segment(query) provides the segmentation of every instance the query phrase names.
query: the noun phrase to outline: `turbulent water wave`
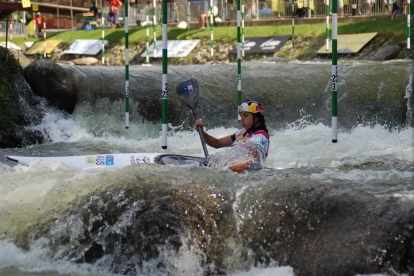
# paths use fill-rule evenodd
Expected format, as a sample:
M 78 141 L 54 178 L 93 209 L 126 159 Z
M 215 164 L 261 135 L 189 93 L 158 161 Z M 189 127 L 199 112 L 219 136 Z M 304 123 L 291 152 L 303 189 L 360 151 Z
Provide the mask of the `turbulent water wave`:
M 273 128 L 282 129 L 306 116 L 312 124 L 321 123 L 329 126 L 331 122 L 331 68 L 328 63 L 319 62 L 315 63 L 291 62 L 286 63 L 276 62 L 255 62 L 244 64 L 242 84 L 243 89 L 242 94 L 245 99 L 254 99 L 263 102 L 268 111 L 266 114 L 269 125 Z M 413 117 L 407 118 L 407 109 L 412 108 L 412 98 L 406 90 L 413 84 L 409 79 L 413 72 L 411 61 L 398 61 L 386 63 L 353 61 L 355 62 L 345 62 L 339 67 L 338 104 L 339 128 L 348 130 L 358 125 L 385 125 L 391 128 L 402 128 Z M 171 87 L 168 100 L 169 110 L 169 122 L 174 126 L 181 125 L 185 121 L 190 120 L 187 129 L 192 126 L 192 113 L 180 100 L 174 92 L 174 88 L 178 83 L 190 78 L 196 78 L 200 85 L 199 115 L 209 119 L 206 123 L 209 128 L 219 126 L 232 127 L 236 126 L 237 101 L 235 94 L 237 90 L 235 69 L 233 64 L 221 64 L 213 66 L 182 66 L 169 68 L 169 87 Z M 112 102 L 124 100 L 123 89 L 123 68 L 92 67 L 66 67 L 74 76 L 79 86 L 79 101 L 87 103 L 94 108 L 103 99 L 108 99 Z M 130 67 L 131 103 L 131 116 L 140 116 L 147 121 L 158 123 L 161 119 L 161 108 L 160 87 L 162 87 L 159 67 Z M 411 102 L 407 100 L 403 97 L 411 97 Z M 90 83 L 90 79 L 97 80 Z
M 331 143 L 329 95 L 313 97 L 311 92 L 318 90 L 329 94 L 329 83 L 315 78 L 327 70 L 324 63 L 253 63 L 245 65 L 251 69 L 245 78 L 264 82 L 264 90 L 256 94 L 262 102 L 268 101 L 270 148 L 264 170 L 239 175 L 226 169 L 188 166 L 138 164 L 119 170 L 106 170 L 99 168 L 80 170 L 58 163 L 35 161 L 27 166 L 13 164 L 5 160 L 5 155 L 58 156 L 103 153 L 156 152 L 204 156 L 198 134 L 192 128 L 193 117 L 185 113 L 186 107 L 172 107 L 178 123 L 169 123 L 168 150 L 161 150 L 161 128 L 156 119 L 148 120 L 152 105 L 132 104 L 136 109 L 145 108 L 131 116 L 130 130 L 125 130 L 123 124 L 124 107 L 116 89 L 99 87 L 115 80 L 101 78 L 108 70 L 116 75 L 119 70 L 103 68 L 91 69 L 77 68 L 77 77 L 84 89 L 74 114 L 70 115 L 51 109 L 45 109 L 45 115 L 41 123 L 31 128 L 44 134 L 48 143 L 23 148 L 0 149 L 0 275 L 26 276 L 35 274 L 50 275 L 263 275 L 405 275 L 414 273 L 414 253 L 413 235 L 414 187 L 414 128 L 410 125 L 412 94 L 412 78 L 403 74 L 403 84 L 388 83 L 395 72 L 408 72 L 404 62 L 388 63 L 389 77 L 383 77 L 379 63 L 360 64 L 352 62 L 344 66 L 340 102 L 348 102 L 349 109 L 338 118 L 339 124 L 348 125 L 340 129 L 337 144 Z M 240 127 L 236 122 L 226 125 L 221 122 L 233 119 L 228 102 L 217 95 L 227 93 L 219 83 L 221 78 L 226 78 L 231 65 L 223 65 L 211 70 L 221 73 L 215 79 L 197 67 L 192 67 L 204 82 L 201 109 L 208 133 L 216 137 L 231 135 Z M 353 102 L 359 91 L 351 91 L 356 82 L 360 90 L 371 90 L 370 101 Z M 306 77 L 308 87 L 292 82 L 292 71 Z M 384 110 L 382 104 L 401 94 L 403 101 Z M 153 73 L 147 72 L 147 80 L 140 80 L 151 95 Z M 95 74 L 98 80 L 95 88 L 81 78 Z M 209 148 L 210 155 L 225 156 L 226 150 Z M 178 74 L 181 80 L 189 76 L 186 68 Z M 270 82 L 275 72 L 280 72 L 279 82 Z M 309 75 L 303 66 L 311 66 L 316 70 Z M 103 98 L 99 99 L 93 89 L 101 89 Z M 369 71 L 359 76 L 355 72 Z

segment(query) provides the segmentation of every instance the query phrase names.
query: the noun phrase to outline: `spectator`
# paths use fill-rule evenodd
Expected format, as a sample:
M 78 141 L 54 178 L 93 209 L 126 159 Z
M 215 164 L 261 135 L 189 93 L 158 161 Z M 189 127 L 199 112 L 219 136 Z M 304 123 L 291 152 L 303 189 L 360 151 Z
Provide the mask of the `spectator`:
M 111 0 L 109 1 L 110 11 L 107 17 L 107 21 L 110 22 L 112 21 L 113 25 L 113 28 L 116 28 L 118 25 L 118 21 L 117 23 L 118 17 L 118 5 L 124 6 L 120 0 Z
M 40 12 L 38 12 L 36 16 L 33 18 L 35 26 L 36 26 L 34 36 L 37 37 L 38 37 L 38 33 L 42 31 L 44 21 L 45 23 L 46 21 L 46 19 L 42 17 Z
M 208 18 L 212 15 L 211 14 L 209 10 L 207 13 L 200 14 L 198 18 L 199 26 L 200 29 L 204 29 L 205 27 L 206 18 Z M 213 17 L 216 17 L 218 14 L 218 10 L 217 6 L 213 6 Z
M 93 15 L 95 19 L 98 17 L 98 10 L 95 4 L 95 1 L 91 1 L 91 3 L 89 11 L 94 13 L 93 14 Z
M 375 0 L 367 0 L 366 3 L 366 13 L 367 15 L 371 15 L 372 13 L 372 9 L 373 9 L 375 4 Z
M 93 12 L 93 16 L 95 21 L 95 25 L 96 23 L 99 27 L 101 25 L 98 23 L 99 15 L 98 10 L 96 6 L 95 1 L 91 1 L 91 3 L 89 11 L 92 12 Z

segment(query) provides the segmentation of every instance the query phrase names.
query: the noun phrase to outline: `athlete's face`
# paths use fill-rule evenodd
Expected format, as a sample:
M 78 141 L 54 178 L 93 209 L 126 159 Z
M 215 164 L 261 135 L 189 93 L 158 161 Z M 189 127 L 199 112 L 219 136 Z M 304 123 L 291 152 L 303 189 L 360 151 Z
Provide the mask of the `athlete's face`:
M 242 126 L 247 130 L 251 128 L 253 125 L 253 120 L 254 118 L 252 113 L 246 112 L 240 112 L 241 122 Z

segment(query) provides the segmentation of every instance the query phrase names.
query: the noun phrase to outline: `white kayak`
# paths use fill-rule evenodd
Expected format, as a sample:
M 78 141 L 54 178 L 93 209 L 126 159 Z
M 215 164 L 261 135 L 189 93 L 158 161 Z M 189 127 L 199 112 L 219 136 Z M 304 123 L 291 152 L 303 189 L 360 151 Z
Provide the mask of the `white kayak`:
M 188 165 L 190 164 L 202 166 L 206 166 L 206 159 L 202 157 L 156 153 L 122 153 L 118 154 L 95 154 L 76 156 L 43 157 L 15 156 L 7 156 L 8 160 L 27 165 L 36 160 L 41 160 L 47 162 L 55 163 L 60 162 L 68 166 L 82 169 L 87 168 L 101 166 L 109 168 L 120 168 L 137 163 L 141 163 L 148 164 L 153 163 L 162 165 L 166 165 L 170 164 L 175 165 Z

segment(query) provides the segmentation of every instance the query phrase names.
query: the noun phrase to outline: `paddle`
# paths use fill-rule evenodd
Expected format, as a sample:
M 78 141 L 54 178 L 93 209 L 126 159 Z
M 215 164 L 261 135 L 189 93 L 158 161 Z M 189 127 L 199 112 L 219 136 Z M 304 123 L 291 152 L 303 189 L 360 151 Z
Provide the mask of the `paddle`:
M 197 80 L 193 78 L 189 79 L 189 80 L 182 82 L 177 85 L 176 90 L 177 93 L 181 98 L 192 110 L 195 118 L 197 119 L 198 117 L 196 109 L 198 103 L 199 91 L 199 86 Z M 203 148 L 206 159 L 209 156 L 204 139 L 202 132 L 202 130 L 200 126 L 198 126 L 198 130 Z

